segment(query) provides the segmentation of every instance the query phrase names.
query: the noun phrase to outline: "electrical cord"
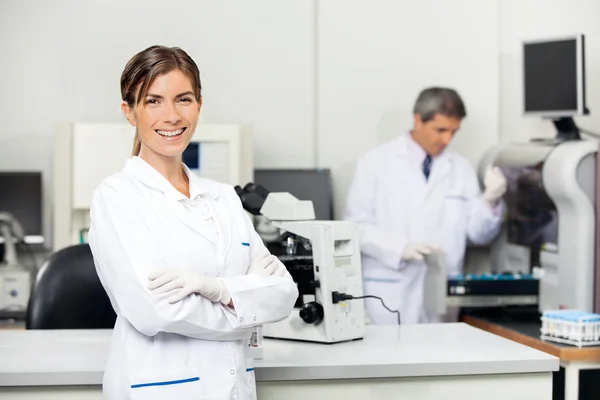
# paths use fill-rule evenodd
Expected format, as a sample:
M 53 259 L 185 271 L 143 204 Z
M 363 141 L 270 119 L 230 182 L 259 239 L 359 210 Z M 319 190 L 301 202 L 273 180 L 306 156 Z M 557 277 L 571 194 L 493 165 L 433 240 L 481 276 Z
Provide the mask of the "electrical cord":
M 393 310 L 386 306 L 382 298 L 377 296 L 371 295 L 358 296 L 354 296 L 344 293 L 340 293 L 335 290 L 332 294 L 332 300 L 333 304 L 337 304 L 341 301 L 347 300 L 364 299 L 370 298 L 379 300 L 384 308 L 391 313 L 397 314 L 398 325 L 402 324 L 401 323 L 401 316 L 399 310 Z

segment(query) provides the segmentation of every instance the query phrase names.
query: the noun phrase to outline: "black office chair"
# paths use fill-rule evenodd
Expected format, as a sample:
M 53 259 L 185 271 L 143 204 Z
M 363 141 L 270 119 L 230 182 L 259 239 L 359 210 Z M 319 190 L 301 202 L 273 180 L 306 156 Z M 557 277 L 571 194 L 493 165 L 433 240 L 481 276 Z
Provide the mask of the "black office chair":
M 115 322 L 116 316 L 108 297 L 101 284 L 95 269 L 92 253 L 88 244 L 79 244 L 62 249 L 52 254 L 39 271 L 29 301 L 26 317 L 26 329 L 113 329 Z

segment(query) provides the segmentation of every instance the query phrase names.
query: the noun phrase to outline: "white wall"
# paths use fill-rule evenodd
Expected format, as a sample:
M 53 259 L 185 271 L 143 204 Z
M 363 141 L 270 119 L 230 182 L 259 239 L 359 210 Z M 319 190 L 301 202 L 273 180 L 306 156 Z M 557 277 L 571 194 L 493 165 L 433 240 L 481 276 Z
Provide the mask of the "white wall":
M 522 41 L 527 39 L 569 35 L 579 33 L 586 34 L 586 91 L 587 105 L 590 110 L 590 116 L 576 118 L 576 122 L 581 127 L 600 134 L 600 1 L 596 0 L 501 0 L 500 5 L 500 89 L 501 99 L 500 130 L 502 142 L 527 141 L 533 137 L 553 137 L 556 133 L 551 123 L 535 117 L 523 117 L 522 60 Z
M 250 1 L 177 0 L 167 3 L 160 0 L 51 0 L 3 0 L 0 4 L 0 45 L 3 61 L 0 65 L 0 85 L 4 93 L 0 98 L 0 109 L 3 113 L 3 126 L 0 137 L 28 134 L 50 134 L 54 120 L 71 120 L 87 122 L 121 122 L 119 80 L 122 69 L 133 54 L 152 44 L 176 45 L 185 49 L 200 66 L 204 100 L 204 121 L 219 123 L 250 123 L 254 124 L 258 166 L 309 167 L 313 165 L 314 139 L 312 134 L 314 86 L 313 67 L 313 4 L 309 1 L 254 0 Z
M 84 2 L 75 0 L 0 0 L 0 48 L 4 62 L 0 63 L 0 108 L 5 129 L 0 130 L 0 168 L 23 169 L 40 168 L 50 173 L 50 136 L 54 121 L 123 122 L 120 112 L 119 76 L 126 61 L 136 52 L 154 43 L 179 46 L 187 50 L 200 66 L 204 89 L 204 121 L 218 123 L 252 123 L 255 128 L 255 165 L 259 167 L 331 167 L 334 175 L 336 215 L 341 215 L 356 158 L 368 148 L 411 127 L 411 107 L 419 91 L 425 86 L 444 85 L 455 87 L 465 99 L 469 116 L 452 146 L 475 163 L 486 148 L 498 141 L 498 83 L 499 0 L 424 0 L 417 2 L 390 0 L 319 0 L 291 1 L 263 0 L 243 1 L 177 0 L 167 4 L 160 0 L 89 0 Z
M 427 86 L 440 85 L 454 87 L 465 100 L 468 116 L 451 146 L 476 163 L 483 152 L 498 141 L 498 3 L 492 0 L 455 0 L 451 1 L 425 0 L 414 2 L 391 0 L 328 0 L 318 2 L 318 142 L 320 166 L 332 168 L 335 181 L 336 213 L 341 214 L 357 157 L 367 149 L 412 127 L 412 107 L 420 90 Z
M 42 170 L 44 174 L 44 227 L 47 238 L 50 232 L 52 187 L 50 183 L 52 134 L 54 121 L 107 122 L 124 122 L 120 109 L 119 77 L 124 65 L 134 53 L 155 43 L 183 47 L 200 66 L 204 100 L 203 116 L 206 123 L 252 123 L 254 127 L 255 165 L 261 167 L 314 167 L 314 70 L 313 5 L 312 1 L 284 2 L 276 0 L 232 1 L 178 0 L 167 3 L 160 0 L 51 0 L 0 0 L 0 46 L 2 57 L 0 65 L 0 114 L 2 118 L 0 133 L 0 170 Z

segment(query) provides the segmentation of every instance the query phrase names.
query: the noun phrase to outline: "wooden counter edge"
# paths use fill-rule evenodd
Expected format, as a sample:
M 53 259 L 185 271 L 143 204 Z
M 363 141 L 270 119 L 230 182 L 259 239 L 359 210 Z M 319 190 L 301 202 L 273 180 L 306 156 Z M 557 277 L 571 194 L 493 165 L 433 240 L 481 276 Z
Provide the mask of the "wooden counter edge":
M 565 347 L 560 347 L 548 342 L 525 335 L 497 324 L 492 323 L 470 316 L 464 316 L 461 321 L 472 326 L 516 342 L 536 349 L 547 353 L 557 357 L 562 361 L 567 362 L 575 361 L 586 362 L 600 362 L 600 347 L 589 348 Z

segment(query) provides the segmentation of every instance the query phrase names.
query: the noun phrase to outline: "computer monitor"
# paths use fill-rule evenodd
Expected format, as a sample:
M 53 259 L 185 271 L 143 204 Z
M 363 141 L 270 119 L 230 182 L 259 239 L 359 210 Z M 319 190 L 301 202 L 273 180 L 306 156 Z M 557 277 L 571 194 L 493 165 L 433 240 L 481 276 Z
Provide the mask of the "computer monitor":
M 311 200 L 313 203 L 316 220 L 334 220 L 333 205 L 332 186 L 330 170 L 326 169 L 255 169 L 254 174 L 254 183 L 262 186 L 271 192 L 289 192 L 300 200 Z
M 585 74 L 584 35 L 580 34 L 562 38 L 528 41 L 523 42 L 524 102 L 524 114 L 555 118 L 572 117 L 578 115 L 584 115 L 590 113 L 586 107 L 585 88 Z
M 0 173 L 0 210 L 12 214 L 19 222 L 22 226 L 25 233 L 25 241 L 30 244 L 43 242 L 42 213 L 42 172 L 9 172 L 5 171 Z

